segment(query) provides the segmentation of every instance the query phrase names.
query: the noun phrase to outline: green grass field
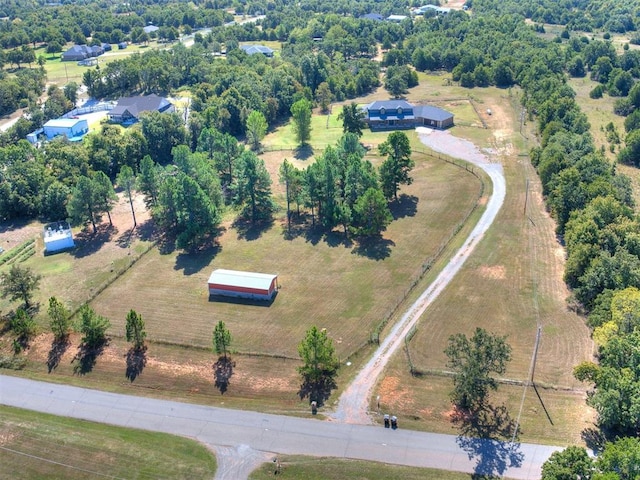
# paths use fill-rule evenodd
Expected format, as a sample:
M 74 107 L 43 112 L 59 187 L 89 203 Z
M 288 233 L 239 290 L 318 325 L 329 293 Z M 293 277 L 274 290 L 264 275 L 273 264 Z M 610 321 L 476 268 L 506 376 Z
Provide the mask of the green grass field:
M 319 480 L 340 480 L 346 478 L 364 480 L 372 479 L 401 480 L 458 480 L 471 479 L 472 475 L 433 469 L 408 467 L 379 463 L 344 459 L 326 458 L 318 458 L 302 456 L 279 456 L 279 460 L 281 467 L 278 474 L 274 476 L 275 468 L 273 462 L 264 464 L 250 475 L 249 480 L 264 480 L 273 478 Z
M 30 411 L 0 406 L 0 463 L 2 467 L 0 477 L 25 480 L 48 478 L 81 479 L 102 477 L 135 479 L 140 478 L 193 479 L 213 478 L 216 470 L 216 460 L 214 455 L 202 445 L 192 440 L 166 434 L 149 432 L 42 414 Z
M 54 55 L 46 53 L 45 47 L 40 47 L 35 50 L 36 58 L 42 55 L 46 58 L 45 68 L 47 75 L 47 82 L 61 86 L 73 81 L 80 85 L 82 82 L 82 77 L 85 71 L 96 66 L 80 66 L 74 61 L 67 61 L 63 62 L 61 59 L 61 52 Z M 112 45 L 113 50 L 97 57 L 98 65 L 102 66 L 117 59 L 121 59 L 136 53 L 141 53 L 149 49 L 160 48 L 156 40 L 146 45 L 129 45 L 127 49 L 122 50 L 118 50 L 116 45 Z M 64 47 L 63 51 L 65 51 L 72 45 L 70 44 Z M 167 45 L 162 45 L 163 49 Z
M 230 225 L 219 239 L 220 247 L 194 255 L 177 252 L 166 254 L 154 249 L 128 272 L 96 298 L 92 304 L 98 312 L 111 319 L 114 332 L 122 332 L 128 309 L 133 308 L 144 315 L 150 340 L 209 347 L 214 323 L 224 320 L 234 337 L 233 348 L 241 352 L 282 355 L 297 358 L 297 345 L 311 324 L 327 329 L 336 343 L 339 356 L 344 359 L 365 344 L 375 327 L 403 296 L 407 287 L 420 273 L 422 265 L 451 234 L 455 227 L 476 204 L 480 187 L 478 180 L 463 169 L 423 155 L 416 155 L 415 182 L 402 190 L 407 196 L 401 206 L 396 209 L 397 220 L 391 224 L 381 240 L 361 247 L 336 231 L 328 235 L 296 227 L 288 238 L 282 210 L 272 227 L 248 239 Z M 209 301 L 206 281 L 214 267 L 278 273 L 281 290 L 271 306 Z M 280 162 L 273 155 L 267 159 L 269 171 L 277 171 Z

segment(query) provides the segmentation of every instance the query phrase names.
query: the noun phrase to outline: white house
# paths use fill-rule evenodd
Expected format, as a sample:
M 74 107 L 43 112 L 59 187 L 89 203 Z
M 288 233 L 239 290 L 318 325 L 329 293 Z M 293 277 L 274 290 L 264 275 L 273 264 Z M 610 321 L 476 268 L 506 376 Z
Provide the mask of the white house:
M 87 134 L 89 130 L 87 120 L 83 119 L 63 118 L 59 118 L 50 120 L 43 125 L 44 133 L 48 140 L 50 140 L 59 135 L 65 135 L 69 141 L 77 141 L 81 140 L 83 136 Z

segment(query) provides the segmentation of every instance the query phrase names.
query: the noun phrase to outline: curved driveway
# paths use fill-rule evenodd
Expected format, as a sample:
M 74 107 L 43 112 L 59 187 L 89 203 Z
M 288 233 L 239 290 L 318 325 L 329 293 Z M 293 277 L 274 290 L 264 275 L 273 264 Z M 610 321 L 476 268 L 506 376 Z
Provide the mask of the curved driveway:
M 117 394 L 63 385 L 45 383 L 14 377 L 0 376 L 0 404 L 8 405 L 52 414 L 122 426 L 176 434 L 196 439 L 213 448 L 230 447 L 241 456 L 253 456 L 259 450 L 258 460 L 267 458 L 263 452 L 282 454 L 298 454 L 369 460 L 395 464 L 499 475 L 517 479 L 539 479 L 541 465 L 556 448 L 530 444 L 518 444 L 512 446 L 488 440 L 466 438 L 399 429 L 394 430 L 373 426 L 355 425 L 227 409 Z M 243 478 L 236 472 L 219 472 L 216 478 Z
M 472 143 L 452 136 L 449 132 L 424 130 L 430 133 L 419 133 L 422 142 L 434 150 L 449 154 L 470 162 L 484 170 L 490 176 L 493 186 L 493 191 L 486 208 L 478 223 L 458 251 L 437 277 L 407 311 L 384 340 L 371 358 L 340 397 L 336 412 L 331 416 L 335 419 L 349 423 L 364 424 L 371 423 L 368 413 L 372 392 L 387 363 L 395 352 L 402 347 L 404 339 L 428 307 L 455 276 L 495 219 L 504 201 L 506 193 L 506 185 L 501 164 L 490 163 L 486 156 L 480 153 Z M 451 150 L 446 144 L 455 142 L 455 150 Z

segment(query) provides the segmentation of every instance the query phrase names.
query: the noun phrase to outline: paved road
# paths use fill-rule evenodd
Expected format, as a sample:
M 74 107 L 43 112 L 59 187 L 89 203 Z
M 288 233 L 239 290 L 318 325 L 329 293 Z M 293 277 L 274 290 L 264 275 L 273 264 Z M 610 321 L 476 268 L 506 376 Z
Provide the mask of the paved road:
M 251 459 L 263 460 L 277 454 L 299 454 L 369 460 L 421 467 L 430 467 L 471 473 L 503 475 L 515 479 L 539 479 L 542 464 L 556 448 L 531 444 L 510 445 L 492 441 L 404 430 L 393 430 L 380 427 L 339 423 L 226 409 L 124 395 L 29 380 L 16 377 L 0 376 L 0 404 L 18 407 L 63 416 L 180 435 L 196 439 L 219 451 L 234 450 L 251 463 Z M 217 478 L 240 478 L 236 473 L 218 473 Z
M 419 132 L 421 141 L 426 145 L 470 162 L 484 170 L 490 176 L 493 186 L 493 192 L 487 203 L 486 209 L 479 221 L 464 243 L 448 264 L 396 324 L 367 363 L 341 395 L 336 412 L 331 416 L 336 420 L 349 423 L 364 424 L 372 423 L 367 413 L 373 390 L 386 365 L 396 351 L 404 345 L 404 339 L 428 307 L 444 289 L 458 272 L 493 222 L 503 204 L 506 193 L 506 185 L 501 164 L 493 163 L 471 143 L 453 136 L 449 133 L 426 129 Z

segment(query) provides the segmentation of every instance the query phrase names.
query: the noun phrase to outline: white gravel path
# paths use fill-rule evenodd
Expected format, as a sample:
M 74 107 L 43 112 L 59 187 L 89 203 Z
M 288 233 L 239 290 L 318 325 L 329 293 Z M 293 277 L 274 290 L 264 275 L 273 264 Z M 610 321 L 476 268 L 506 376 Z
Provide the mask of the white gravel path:
M 421 142 L 433 150 L 470 162 L 484 170 L 489 176 L 493 184 L 493 193 L 481 218 L 462 246 L 447 265 L 397 323 L 375 352 L 370 360 L 362 369 L 340 397 L 336 411 L 330 417 L 336 421 L 357 424 L 371 424 L 368 410 L 374 388 L 391 357 L 402 346 L 405 337 L 420 318 L 427 308 L 455 276 L 495 219 L 504 201 L 506 188 L 502 165 L 494 163 L 471 142 L 452 136 L 451 132 L 417 128 Z

